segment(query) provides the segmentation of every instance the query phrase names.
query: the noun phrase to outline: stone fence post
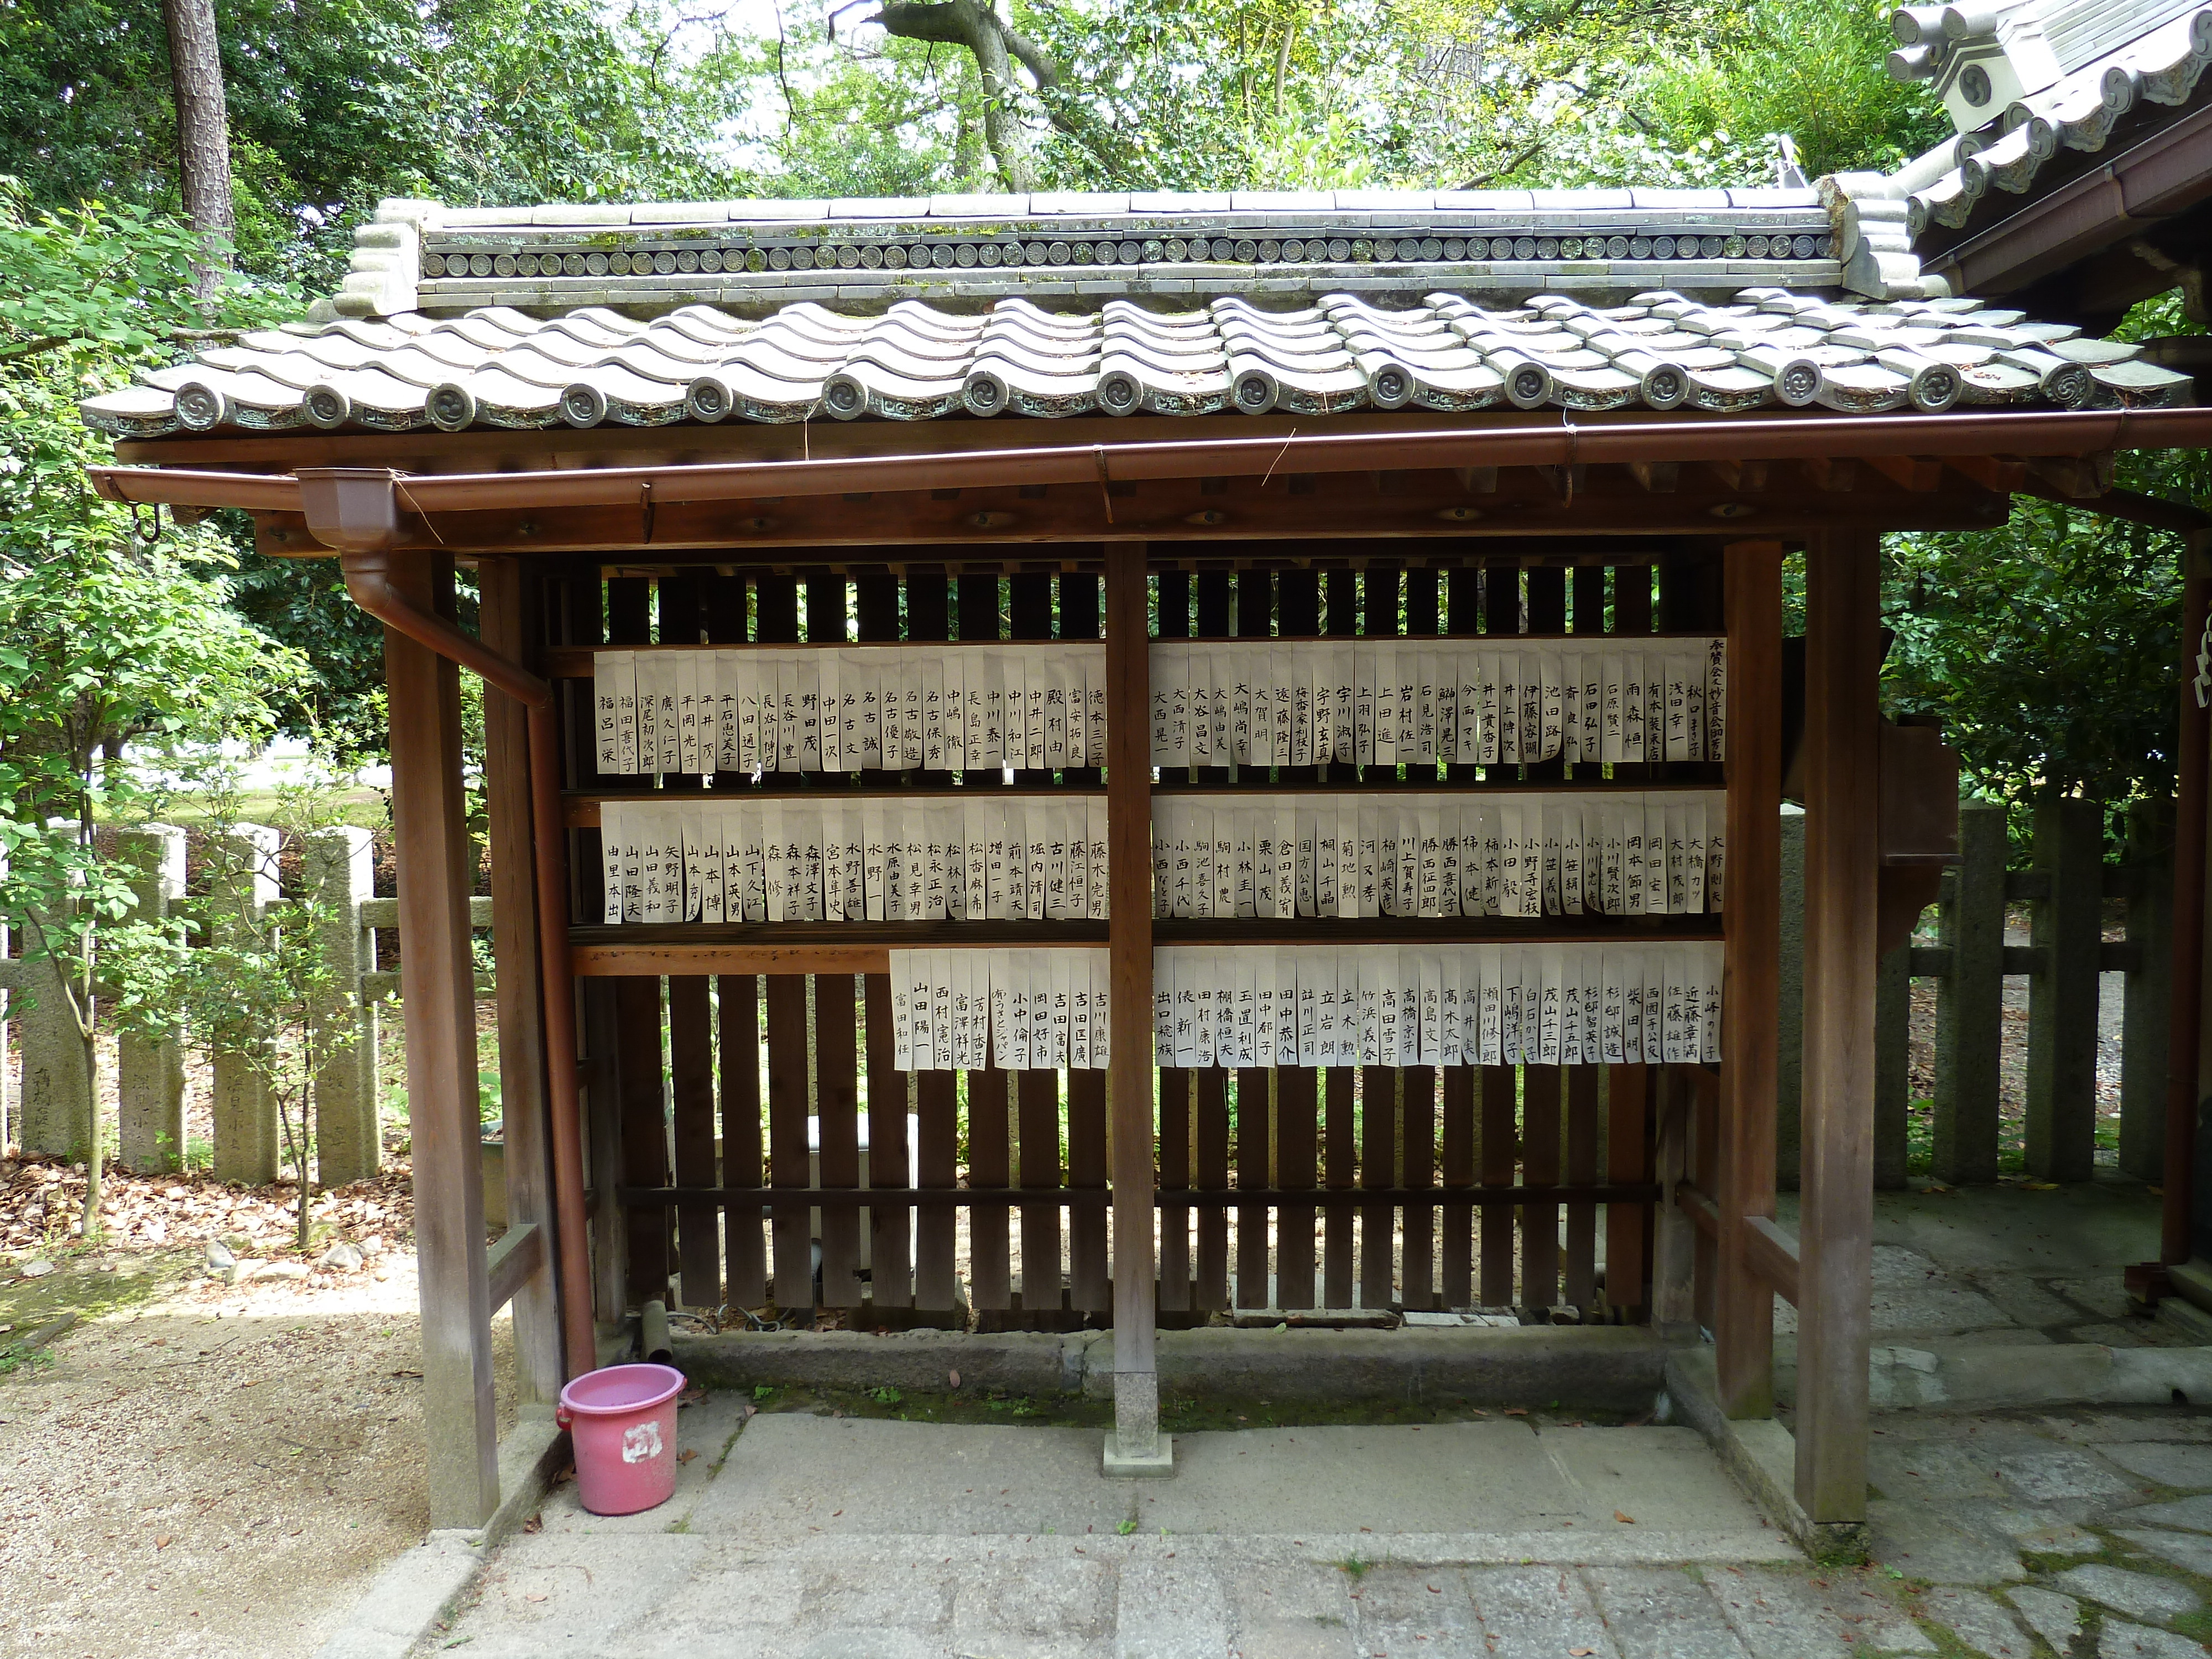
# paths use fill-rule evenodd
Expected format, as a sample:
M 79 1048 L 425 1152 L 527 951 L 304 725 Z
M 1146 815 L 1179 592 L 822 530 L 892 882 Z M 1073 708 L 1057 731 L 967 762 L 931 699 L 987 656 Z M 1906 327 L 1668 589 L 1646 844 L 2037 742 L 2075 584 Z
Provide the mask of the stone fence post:
M 139 1171 L 172 1171 L 181 1169 L 185 1153 L 185 1073 L 183 1044 L 176 1040 L 156 1042 L 124 1033 L 118 1043 L 118 1158 L 124 1165 Z M 149 824 L 117 835 L 118 857 L 140 872 L 132 884 L 142 921 L 164 918 L 183 894 L 186 871 L 186 831 L 167 824 Z
M 217 1053 L 212 1062 L 213 1173 L 217 1180 L 264 1186 L 276 1179 L 281 1156 L 275 1106 L 252 1066 L 241 1057 Z M 215 884 L 208 902 L 209 927 L 216 929 L 257 914 L 278 896 L 279 831 L 270 827 L 240 823 L 216 834 L 214 851 L 231 869 Z
M 380 1165 L 374 1017 L 359 994 L 361 975 L 373 965 L 373 939 L 362 923 L 361 904 L 373 894 L 374 841 L 366 828 L 339 826 L 311 833 L 302 846 L 302 883 L 306 894 L 329 912 L 320 928 L 320 949 L 342 988 L 318 1016 L 318 1030 L 349 1023 L 358 1035 L 353 1046 L 331 1057 L 318 1072 L 313 1085 L 317 1177 L 328 1188 L 372 1176 Z

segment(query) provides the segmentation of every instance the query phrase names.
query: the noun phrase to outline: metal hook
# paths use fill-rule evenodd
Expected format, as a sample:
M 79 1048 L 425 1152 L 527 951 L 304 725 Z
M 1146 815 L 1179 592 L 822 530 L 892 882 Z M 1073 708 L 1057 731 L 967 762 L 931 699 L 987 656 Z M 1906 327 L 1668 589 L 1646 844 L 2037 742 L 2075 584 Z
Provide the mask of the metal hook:
M 160 503 L 153 503 L 149 506 L 151 529 L 145 528 L 147 521 L 141 520 L 141 507 L 149 505 L 133 501 L 129 503 L 133 536 L 149 549 L 158 542 L 161 529 Z

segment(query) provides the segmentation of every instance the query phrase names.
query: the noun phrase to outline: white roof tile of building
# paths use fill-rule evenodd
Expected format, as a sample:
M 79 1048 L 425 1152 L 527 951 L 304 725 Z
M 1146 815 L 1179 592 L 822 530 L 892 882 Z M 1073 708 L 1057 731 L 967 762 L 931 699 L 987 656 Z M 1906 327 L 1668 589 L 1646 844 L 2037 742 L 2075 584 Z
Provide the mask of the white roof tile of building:
M 1711 304 L 1662 289 L 1602 308 L 1551 290 L 1499 307 L 1449 292 L 1391 295 L 1389 307 L 1348 292 L 1327 293 L 1300 310 L 1270 309 L 1239 295 L 1164 312 L 1115 295 L 1080 313 L 1052 312 L 1017 294 L 963 313 L 908 299 L 861 315 L 797 298 L 758 318 L 693 303 L 644 320 L 594 304 L 544 317 L 497 305 L 443 318 L 413 311 L 258 331 L 82 406 L 93 428 L 126 437 L 219 428 L 415 430 L 854 418 L 1291 412 L 1318 415 L 1362 408 L 1462 411 L 1490 407 L 1741 410 L 1771 405 L 1863 411 L 1982 404 L 2146 406 L 2192 402 L 2189 378 L 2133 360 L 2136 350 L 1963 300 L 1864 303 L 1763 286 Z

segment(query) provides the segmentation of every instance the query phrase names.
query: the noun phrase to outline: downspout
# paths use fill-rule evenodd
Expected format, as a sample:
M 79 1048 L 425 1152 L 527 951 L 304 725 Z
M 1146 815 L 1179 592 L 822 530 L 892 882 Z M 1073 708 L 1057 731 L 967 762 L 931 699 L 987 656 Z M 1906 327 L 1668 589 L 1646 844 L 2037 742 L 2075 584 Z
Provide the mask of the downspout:
M 378 469 L 301 469 L 299 477 L 301 501 L 313 535 L 338 551 L 347 594 L 364 612 L 471 672 L 526 708 L 533 858 L 552 1144 L 558 1282 L 567 1373 L 573 1378 L 597 1367 L 597 1349 L 590 1289 L 577 1074 L 574 990 L 568 948 L 566 841 L 560 805 L 559 733 L 550 684 L 438 617 L 415 608 L 391 582 L 396 556 L 392 550 L 399 529 L 394 474 Z

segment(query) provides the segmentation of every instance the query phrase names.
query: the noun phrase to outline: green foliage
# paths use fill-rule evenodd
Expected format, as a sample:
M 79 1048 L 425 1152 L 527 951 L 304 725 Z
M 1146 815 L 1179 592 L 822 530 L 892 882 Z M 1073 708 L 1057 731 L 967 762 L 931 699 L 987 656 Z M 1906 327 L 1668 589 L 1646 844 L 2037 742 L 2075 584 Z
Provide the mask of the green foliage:
M 96 983 L 119 988 L 125 1000 L 150 991 L 133 977 L 142 959 L 158 980 L 164 935 L 136 915 L 131 870 L 101 847 L 97 827 L 138 817 L 149 790 L 125 754 L 258 735 L 270 729 L 267 695 L 300 673 L 301 662 L 255 631 L 228 607 L 228 544 L 209 527 L 167 528 L 157 540 L 140 539 L 126 512 L 93 495 L 83 469 L 100 456 L 76 413 L 80 397 L 175 357 L 175 343 L 206 322 L 191 297 L 192 239 L 140 210 L 85 206 L 66 216 L 27 213 L 13 191 L 0 193 L 0 915 L 22 931 L 32 954 L 56 960 L 95 1085 Z M 233 281 L 214 300 L 215 319 L 237 326 L 295 297 Z M 87 1237 L 98 1233 L 98 1146 L 88 1149 Z
M 2045 785 L 2119 806 L 2140 796 L 2168 794 L 2175 786 L 2181 537 L 2021 495 L 2006 525 L 1985 532 L 1890 537 L 1888 624 L 1897 634 L 1886 667 L 1885 691 L 1894 710 L 1941 714 L 1975 785 L 2017 805 Z M 2203 452 L 2120 455 L 2115 472 L 2118 486 L 2201 506 L 2212 501 L 2212 462 Z M 2118 333 L 2129 337 L 2196 331 L 2183 317 L 2178 294 L 2139 306 Z
M 726 194 L 730 171 L 717 159 L 719 127 L 739 113 L 731 82 L 695 75 L 670 48 L 677 18 L 647 3 L 606 9 L 580 0 L 222 0 L 216 9 L 228 98 L 241 264 L 254 272 L 330 280 L 357 223 L 381 197 L 434 195 L 459 204 Z M 166 35 L 158 0 L 45 0 L 0 9 L 0 171 L 21 175 L 35 201 L 58 209 L 94 199 L 173 211 L 179 200 Z

